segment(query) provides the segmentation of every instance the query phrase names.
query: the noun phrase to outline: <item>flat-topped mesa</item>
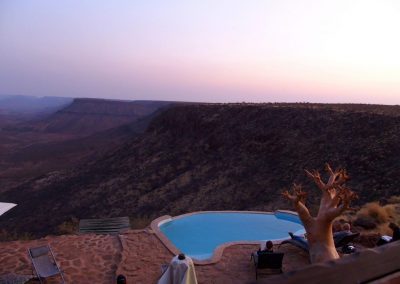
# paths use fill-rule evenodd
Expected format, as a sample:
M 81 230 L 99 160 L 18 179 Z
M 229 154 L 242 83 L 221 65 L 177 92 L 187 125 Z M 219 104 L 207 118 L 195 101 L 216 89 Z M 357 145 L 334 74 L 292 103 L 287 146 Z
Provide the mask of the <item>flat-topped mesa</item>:
M 334 244 L 332 229 L 333 220 L 349 208 L 351 201 L 358 196 L 344 185 L 349 178 L 344 169 L 333 171 L 330 166 L 326 163 L 326 170 L 330 176 L 327 182 L 323 182 L 318 171 L 311 172 L 306 170 L 307 175 L 314 180 L 315 183 L 322 193 L 319 209 L 318 213 L 316 217 L 312 217 L 307 207 L 305 206 L 306 194 L 300 185 L 294 184 L 292 189 L 293 193 L 291 194 L 287 191 L 283 192 L 283 196 L 292 202 L 305 228 L 309 245 L 310 259 L 311 263 L 321 262 L 331 260 L 338 259 L 339 257 Z
M 55 113 L 51 116 L 39 123 L 38 127 L 46 132 L 55 133 L 71 133 L 77 135 L 84 136 L 114 128 L 126 124 L 131 123 L 153 113 L 160 108 L 171 104 L 170 102 L 152 101 L 124 101 L 100 99 L 93 99 L 80 98 L 74 99 L 71 104 Z

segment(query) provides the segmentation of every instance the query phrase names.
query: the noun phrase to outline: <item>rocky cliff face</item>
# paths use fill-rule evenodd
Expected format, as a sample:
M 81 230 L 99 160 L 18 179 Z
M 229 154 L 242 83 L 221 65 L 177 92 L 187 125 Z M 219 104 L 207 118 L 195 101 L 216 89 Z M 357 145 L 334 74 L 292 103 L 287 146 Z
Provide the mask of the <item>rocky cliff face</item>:
M 84 161 L 96 159 L 104 151 L 117 147 L 133 136 L 144 131 L 152 116 L 160 108 L 167 107 L 170 102 L 136 101 L 120 101 L 89 99 L 76 99 L 73 103 L 62 109 L 51 114 L 47 114 L 45 118 L 30 120 L 23 119 L 18 116 L 0 115 L 0 194 L 8 188 L 33 177 L 57 170 L 66 169 Z
M 39 123 L 38 127 L 46 132 L 65 133 L 71 133 L 82 136 L 88 135 L 120 126 L 137 120 L 152 113 L 161 107 L 166 106 L 171 102 L 143 101 L 117 101 L 98 99 L 74 99 L 71 105 L 57 112 L 48 118 Z
M 289 207 L 280 196 L 281 190 L 296 181 L 311 186 L 304 173 L 304 169 L 321 169 L 326 161 L 334 166 L 347 168 L 352 178 L 349 184 L 361 196 L 359 203 L 383 198 L 400 193 L 400 118 L 394 109 L 378 113 L 370 110 L 354 109 L 348 106 L 334 108 L 311 105 L 186 105 L 170 108 L 154 118 L 146 132 L 140 136 L 133 137 L 122 146 L 112 149 L 102 157 L 72 170 L 52 173 L 26 183 L 4 194 L 4 200 L 20 204 L 0 220 L 1 227 L 19 232 L 27 231 L 39 236 L 56 232 L 58 225 L 71 217 L 84 218 L 128 215 L 134 217 L 155 217 L 165 214 L 173 215 L 196 210 L 263 210 Z M 311 187 L 309 199 L 311 206 L 319 194 L 317 190 Z
M 0 95 L 0 114 L 4 114 L 8 116 L 14 116 L 24 120 L 45 116 L 55 112 L 63 108 L 72 103 L 73 99 L 72 98 L 54 97 L 36 97 L 32 96 L 12 95 Z

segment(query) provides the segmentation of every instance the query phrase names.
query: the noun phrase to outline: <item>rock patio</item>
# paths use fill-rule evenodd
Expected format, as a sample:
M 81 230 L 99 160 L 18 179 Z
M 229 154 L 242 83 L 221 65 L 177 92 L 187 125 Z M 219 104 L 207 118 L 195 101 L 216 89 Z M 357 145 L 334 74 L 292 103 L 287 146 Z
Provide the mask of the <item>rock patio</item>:
M 165 247 L 151 230 L 146 230 L 130 230 L 120 235 L 96 235 L 92 234 L 80 235 L 49 236 L 40 240 L 4 242 L 0 243 L 0 275 L 12 274 L 25 275 L 33 274 L 32 267 L 27 252 L 28 248 L 50 243 L 57 261 L 64 273 L 67 283 L 114 283 L 117 275 L 122 274 L 126 276 L 129 283 L 155 283 L 161 274 L 161 265 L 169 262 L 174 255 Z M 250 259 L 250 253 L 258 249 L 258 245 L 234 245 L 225 249 L 222 258 L 218 263 L 209 265 L 195 265 L 196 273 L 199 283 L 248 283 L 255 280 L 254 266 Z M 283 265 L 283 270 L 288 271 L 306 266 L 308 262 L 308 256 L 303 252 L 289 245 L 282 245 L 278 250 L 285 253 Z M 50 283 L 57 283 L 58 278 L 54 278 Z

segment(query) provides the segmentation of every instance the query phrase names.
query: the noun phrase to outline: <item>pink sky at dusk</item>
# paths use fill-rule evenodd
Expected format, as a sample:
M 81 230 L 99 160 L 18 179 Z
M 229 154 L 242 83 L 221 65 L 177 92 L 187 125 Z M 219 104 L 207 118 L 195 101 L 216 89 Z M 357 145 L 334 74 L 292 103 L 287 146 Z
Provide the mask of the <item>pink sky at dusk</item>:
M 43 96 L 97 97 L 107 98 L 223 102 L 347 102 L 361 103 L 400 104 L 400 16 L 400 2 L 396 0 L 307 0 L 303 1 L 289 0 L 270 1 L 266 0 L 239 1 L 231 0 L 177 1 L 97 1 L 5 0 L 0 2 L 0 94 L 17 94 Z

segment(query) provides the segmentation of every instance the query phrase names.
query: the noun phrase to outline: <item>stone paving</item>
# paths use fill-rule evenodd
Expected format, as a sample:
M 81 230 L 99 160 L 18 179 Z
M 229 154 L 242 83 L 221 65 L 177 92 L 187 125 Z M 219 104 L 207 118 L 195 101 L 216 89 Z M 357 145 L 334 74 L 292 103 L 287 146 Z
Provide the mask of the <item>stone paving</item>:
M 0 275 L 14 273 L 12 274 L 30 275 L 34 274 L 31 262 L 28 256 L 28 248 L 46 244 L 50 244 L 56 259 L 59 265 L 64 272 L 65 278 L 67 283 L 113 283 L 116 270 L 121 258 L 121 245 L 117 236 L 103 235 L 69 235 L 56 237 L 52 236 L 37 240 L 29 241 L 0 242 Z M 46 283 L 59 283 L 59 278 L 54 277 Z
M 61 268 L 64 272 L 67 283 L 115 283 L 115 279 L 118 274 L 126 275 L 128 283 L 156 283 L 161 274 L 161 265 L 169 262 L 174 255 L 165 247 L 150 229 L 145 230 L 130 230 L 120 235 L 96 235 L 92 234 L 80 235 L 50 236 L 42 239 L 30 241 L 0 242 L 0 276 L 11 273 L 22 275 L 33 274 L 32 267 L 27 252 L 27 248 L 46 244 L 50 244 Z M 250 260 L 251 253 L 258 249 L 258 245 L 234 245 L 225 249 L 221 259 L 217 264 L 195 266 L 197 278 L 200 284 L 227 283 L 247 283 L 255 280 L 255 273 L 253 264 Z M 283 268 L 285 272 L 308 265 L 308 255 L 296 248 L 289 245 L 283 245 L 275 249 L 285 253 Z M 58 278 L 54 278 L 46 283 L 57 283 Z

